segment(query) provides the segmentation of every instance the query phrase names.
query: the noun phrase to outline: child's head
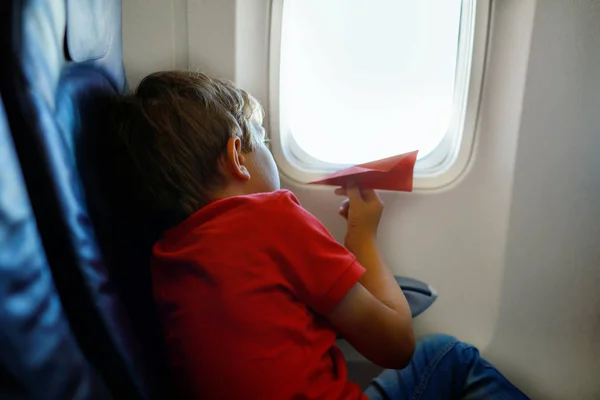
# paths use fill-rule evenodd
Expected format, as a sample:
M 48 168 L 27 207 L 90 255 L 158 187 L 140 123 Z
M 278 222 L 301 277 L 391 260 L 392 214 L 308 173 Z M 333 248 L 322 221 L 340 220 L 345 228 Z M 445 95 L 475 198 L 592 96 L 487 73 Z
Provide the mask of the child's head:
M 193 213 L 214 199 L 275 190 L 279 189 L 279 179 L 276 166 L 270 153 L 265 144 L 265 132 L 261 125 L 264 113 L 260 105 L 251 95 L 228 82 L 211 78 L 201 73 L 182 71 L 156 72 L 142 80 L 135 92 L 123 99 L 118 113 L 119 165 L 124 165 L 124 173 L 134 197 L 143 210 L 153 219 L 164 221 L 166 226 L 175 224 Z

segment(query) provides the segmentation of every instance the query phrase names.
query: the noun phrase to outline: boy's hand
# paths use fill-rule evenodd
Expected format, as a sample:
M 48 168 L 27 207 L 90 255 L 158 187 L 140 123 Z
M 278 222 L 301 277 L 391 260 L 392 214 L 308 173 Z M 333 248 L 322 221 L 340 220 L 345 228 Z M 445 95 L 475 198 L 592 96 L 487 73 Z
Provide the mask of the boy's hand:
M 354 254 L 358 247 L 365 244 L 372 244 L 375 240 L 377 231 L 383 208 L 383 203 L 375 191 L 371 189 L 362 189 L 354 185 L 347 188 L 339 188 L 335 190 L 335 194 L 349 197 L 343 201 L 340 207 L 339 214 L 347 219 L 347 231 L 344 245 Z

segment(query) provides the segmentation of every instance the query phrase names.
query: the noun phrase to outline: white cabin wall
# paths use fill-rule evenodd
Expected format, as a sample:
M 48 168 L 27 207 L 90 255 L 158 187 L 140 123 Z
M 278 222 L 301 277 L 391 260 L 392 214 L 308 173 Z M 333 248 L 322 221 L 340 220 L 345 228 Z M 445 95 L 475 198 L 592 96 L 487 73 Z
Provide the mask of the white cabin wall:
M 600 2 L 596 0 L 539 0 L 536 12 L 522 118 L 518 145 L 506 255 L 506 265 L 497 330 L 490 351 L 495 361 L 532 391 L 528 394 L 537 399 L 600 399 L 600 101 Z
M 122 4 L 123 14 L 123 30 L 124 60 L 129 85 L 134 88 L 144 76 L 156 71 L 183 68 L 188 68 L 187 23 L 186 15 L 187 11 L 186 0 L 123 0 Z

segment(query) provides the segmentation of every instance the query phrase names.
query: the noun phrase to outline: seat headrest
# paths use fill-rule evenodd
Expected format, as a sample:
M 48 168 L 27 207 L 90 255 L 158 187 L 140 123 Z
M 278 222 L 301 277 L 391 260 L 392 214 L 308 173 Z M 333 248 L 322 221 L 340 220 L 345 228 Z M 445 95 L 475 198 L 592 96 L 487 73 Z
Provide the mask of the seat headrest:
M 110 48 L 112 42 L 120 39 L 114 35 L 119 28 L 120 18 L 115 18 L 115 15 L 119 15 L 120 9 L 119 1 L 115 0 L 67 0 L 67 25 L 66 34 L 67 46 L 69 54 L 72 60 L 76 62 L 83 62 L 95 60 L 102 58 L 106 55 Z

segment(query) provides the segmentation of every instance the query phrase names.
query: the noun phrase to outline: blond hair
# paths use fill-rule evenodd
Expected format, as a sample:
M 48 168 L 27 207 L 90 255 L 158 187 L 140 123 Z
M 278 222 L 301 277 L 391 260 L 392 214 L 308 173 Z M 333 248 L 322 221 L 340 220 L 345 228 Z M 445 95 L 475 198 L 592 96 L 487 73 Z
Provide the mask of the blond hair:
M 150 217 L 162 221 L 166 227 L 178 223 L 211 201 L 211 194 L 222 185 L 222 178 L 219 172 L 219 160 L 226 150 L 227 143 L 231 137 L 240 137 L 243 152 L 253 152 L 264 138 L 264 131 L 261 127 L 264 111 L 255 98 L 230 82 L 212 78 L 201 73 L 186 71 L 167 71 L 152 74 L 143 79 L 135 91 L 121 100 L 117 120 L 117 148 L 121 176 L 128 181 L 124 185 L 131 189 L 131 195 Z

